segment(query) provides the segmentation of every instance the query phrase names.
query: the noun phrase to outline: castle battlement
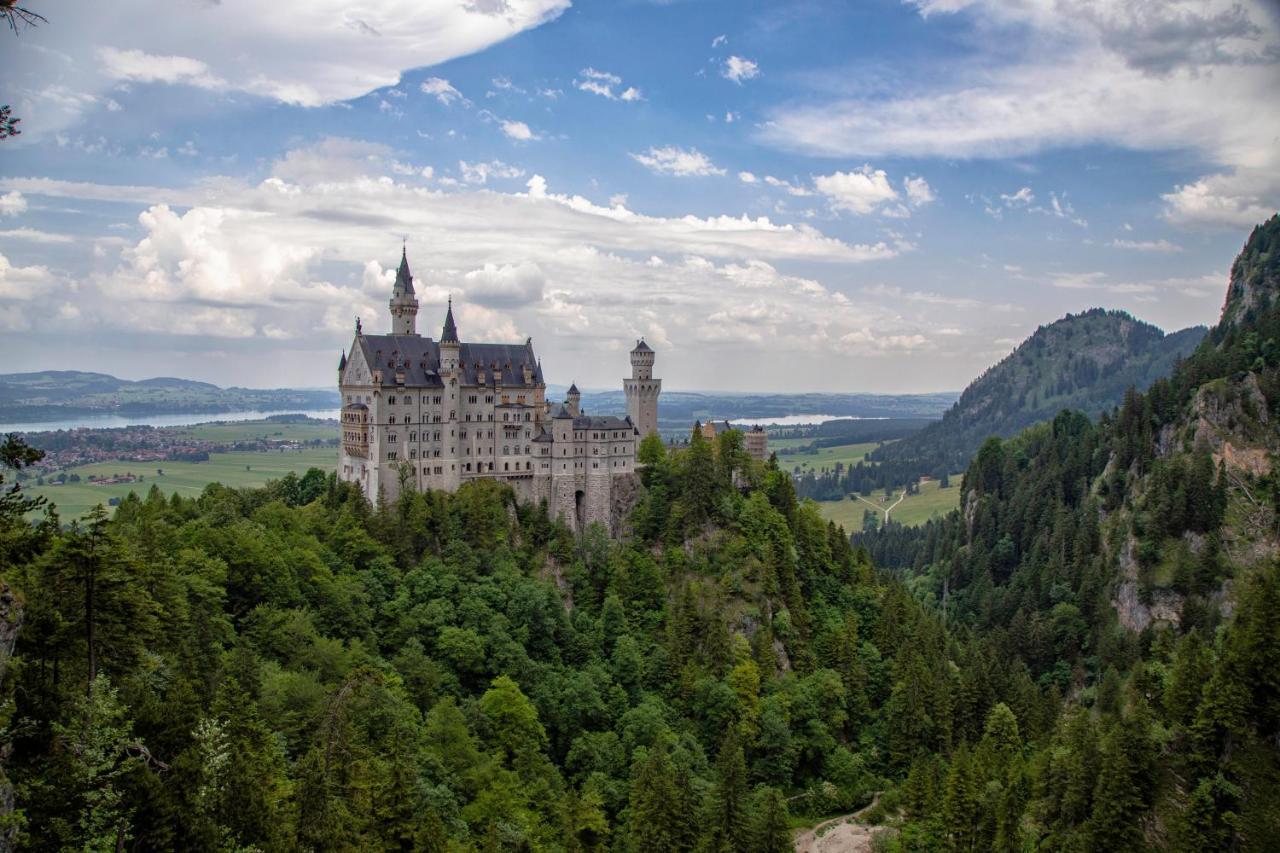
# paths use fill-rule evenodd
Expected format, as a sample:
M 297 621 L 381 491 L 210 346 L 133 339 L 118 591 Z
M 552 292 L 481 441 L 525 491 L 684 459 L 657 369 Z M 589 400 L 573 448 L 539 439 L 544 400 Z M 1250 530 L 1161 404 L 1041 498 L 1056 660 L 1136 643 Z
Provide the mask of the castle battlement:
M 418 305 L 406 253 L 402 257 L 390 303 L 392 334 L 365 334 L 358 320 L 352 347 L 339 358 L 338 382 L 342 403 L 339 479 L 358 484 L 370 501 L 395 500 L 402 488 L 455 490 L 471 479 L 495 479 L 510 483 L 522 500 L 543 501 L 575 531 L 595 521 L 611 528 L 612 508 L 620 493 L 631 493 L 639 439 L 656 429 L 661 380 L 653 378 L 654 351 L 641 339 L 631 353 L 632 377 L 624 380 L 628 417 L 588 416 L 581 412 L 576 384 L 562 404 L 546 399 L 546 382 L 530 338 L 521 344 L 466 343 L 459 338 L 450 300 L 439 341 L 416 333 Z

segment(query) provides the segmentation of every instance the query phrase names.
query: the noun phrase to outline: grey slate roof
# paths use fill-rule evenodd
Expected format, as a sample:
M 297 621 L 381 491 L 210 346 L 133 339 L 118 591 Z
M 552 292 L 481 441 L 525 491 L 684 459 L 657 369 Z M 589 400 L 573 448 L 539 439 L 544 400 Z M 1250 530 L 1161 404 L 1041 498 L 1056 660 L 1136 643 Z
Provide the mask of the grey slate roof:
M 356 339 L 370 368 L 383 370 L 383 384 L 394 385 L 396 370 L 404 370 L 406 386 L 443 387 L 439 373 L 439 343 L 428 337 L 413 335 L 361 335 Z M 496 375 L 505 387 L 529 387 L 543 384 L 543 376 L 531 343 L 527 341 L 523 344 L 462 343 L 459 350 L 463 385 L 476 385 L 478 371 L 483 370 L 486 375 L 486 384 L 492 384 Z M 526 363 L 532 370 L 532 384 L 526 386 L 522 368 Z
M 441 343 L 459 343 L 457 331 L 452 312 L 451 299 L 450 297 L 442 333 Z
M 544 429 L 538 436 L 533 439 L 533 443 L 540 443 L 553 442 L 554 440 L 552 435 Z
M 635 430 L 630 421 L 614 416 L 581 416 L 574 419 L 574 430 L 586 429 L 603 430 Z
M 407 250 L 402 248 L 402 259 L 399 266 L 393 291 L 399 290 L 408 295 L 414 295 L 413 279 L 409 269 L 407 258 Z
M 576 385 L 576 383 L 572 383 L 567 393 L 569 395 L 581 395 Z
M 642 338 L 633 349 L 632 352 L 652 352 L 652 349 Z

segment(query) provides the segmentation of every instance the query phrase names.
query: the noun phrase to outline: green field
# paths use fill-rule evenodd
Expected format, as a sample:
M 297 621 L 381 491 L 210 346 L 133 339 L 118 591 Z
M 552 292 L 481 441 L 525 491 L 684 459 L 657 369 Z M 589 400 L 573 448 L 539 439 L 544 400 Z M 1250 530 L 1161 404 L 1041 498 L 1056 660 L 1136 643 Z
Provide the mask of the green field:
M 940 517 L 958 506 L 960 490 L 956 484 L 958 478 L 953 476 L 951 487 L 941 490 L 937 481 L 932 481 L 921 486 L 920 493 L 906 498 L 890 512 L 891 520 L 909 526 L 920 524 L 934 517 Z M 848 534 L 862 529 L 864 511 L 872 508 L 862 500 L 848 497 L 841 501 L 818 502 L 818 506 L 824 518 L 831 520 L 844 527 Z M 883 499 L 883 491 L 866 498 L 883 512 L 884 507 L 893 505 L 901 494 L 898 490 L 887 503 Z
M 213 422 L 184 427 L 175 428 L 176 434 L 189 436 L 193 439 L 223 442 L 248 441 L 259 439 L 267 439 L 275 441 L 304 441 L 336 439 L 340 434 L 339 428 L 333 423 L 311 421 L 295 423 L 285 423 L 260 420 L 256 421 Z
M 877 448 L 881 442 L 860 443 L 820 448 L 816 450 L 786 455 L 778 455 L 779 466 L 790 473 L 798 466 L 802 473 L 812 470 L 819 471 L 824 468 L 833 468 L 839 462 L 847 466 L 864 461 L 865 454 Z M 809 443 L 809 440 L 798 440 L 792 439 L 785 442 L 796 442 L 801 445 Z M 773 449 L 784 442 L 771 442 L 769 446 Z
M 123 497 L 134 491 L 143 496 L 155 483 L 166 495 L 176 492 L 188 497 L 199 495 L 208 483 L 217 482 L 233 487 L 259 486 L 292 472 L 301 474 L 311 467 L 332 471 L 337 465 L 337 447 L 266 452 L 235 452 L 211 454 L 208 462 L 104 462 L 67 469 L 68 475 L 75 473 L 81 477 L 81 483 L 39 486 L 24 484 L 24 493 L 45 497 L 55 504 L 63 520 L 77 519 L 98 503 L 106 505 L 111 497 Z M 88 482 L 88 476 L 114 476 L 131 472 L 144 478 L 141 482 L 100 485 Z M 157 468 L 162 469 L 163 475 L 157 475 Z

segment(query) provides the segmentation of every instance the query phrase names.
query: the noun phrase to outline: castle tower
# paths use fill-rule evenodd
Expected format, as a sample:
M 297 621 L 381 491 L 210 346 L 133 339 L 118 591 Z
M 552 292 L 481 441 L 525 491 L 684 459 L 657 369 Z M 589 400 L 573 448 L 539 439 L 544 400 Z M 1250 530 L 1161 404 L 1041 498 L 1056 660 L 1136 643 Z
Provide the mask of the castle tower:
M 566 403 L 570 414 L 574 417 L 580 416 L 580 409 L 581 395 L 575 383 L 572 383 L 568 391 L 566 398 Z
M 452 312 L 452 306 L 450 298 L 439 344 L 440 356 L 440 372 L 455 372 L 459 369 L 461 346 Z
M 407 252 L 402 249 L 402 259 L 399 266 L 389 305 L 392 321 L 392 335 L 416 335 L 416 316 L 419 305 L 413 286 L 413 280 L 407 260 Z
M 632 377 L 623 381 L 629 418 L 642 437 L 657 431 L 658 415 L 658 400 L 661 389 L 661 380 L 653 378 L 653 369 L 656 353 L 641 338 L 629 355 L 632 367 Z

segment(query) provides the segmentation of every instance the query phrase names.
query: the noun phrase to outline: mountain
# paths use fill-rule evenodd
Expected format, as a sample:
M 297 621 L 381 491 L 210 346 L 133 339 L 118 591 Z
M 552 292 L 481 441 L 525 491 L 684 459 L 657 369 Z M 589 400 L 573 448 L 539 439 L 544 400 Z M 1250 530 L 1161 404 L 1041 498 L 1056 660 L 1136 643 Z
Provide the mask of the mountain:
M 1068 411 L 1009 440 L 988 439 L 963 477 L 961 509 L 915 530 L 892 524 L 856 537 L 882 566 L 897 567 L 914 591 L 972 634 L 991 640 L 996 658 L 1017 659 L 1052 698 L 1056 720 L 1049 737 L 1024 757 L 1021 781 L 987 779 L 1011 795 L 1025 782 L 1036 794 L 1003 804 L 1013 820 L 1034 828 L 1036 849 L 1280 850 L 1280 647 L 1280 390 L 1280 214 L 1255 229 L 1233 266 L 1221 320 L 1170 377 L 1155 381 L 1145 394 L 1130 391 L 1116 412 L 1096 420 Z M 944 813 L 958 780 L 954 752 L 945 782 L 917 813 Z
M 1208 330 L 1199 326 L 1169 334 L 1122 311 L 1094 309 L 1040 327 L 1010 354 L 971 383 L 939 421 L 916 434 L 876 450 L 870 458 L 897 471 L 899 484 L 924 474 L 939 476 L 965 469 L 984 439 L 992 435 L 1007 437 L 1032 424 L 1051 419 L 1063 409 L 1079 410 L 1093 417 L 1118 405 L 1129 387 L 1145 390 L 1153 381 L 1170 373 L 1178 361 L 1194 350 Z
M 99 415 L 121 415 L 140 416 L 179 413 L 217 413 L 241 410 L 336 409 L 340 403 L 336 391 L 320 389 L 272 389 L 222 388 L 209 383 L 170 377 L 160 377 L 136 381 L 122 380 L 108 374 L 77 371 L 44 371 L 0 375 L 0 420 L 27 423 Z

